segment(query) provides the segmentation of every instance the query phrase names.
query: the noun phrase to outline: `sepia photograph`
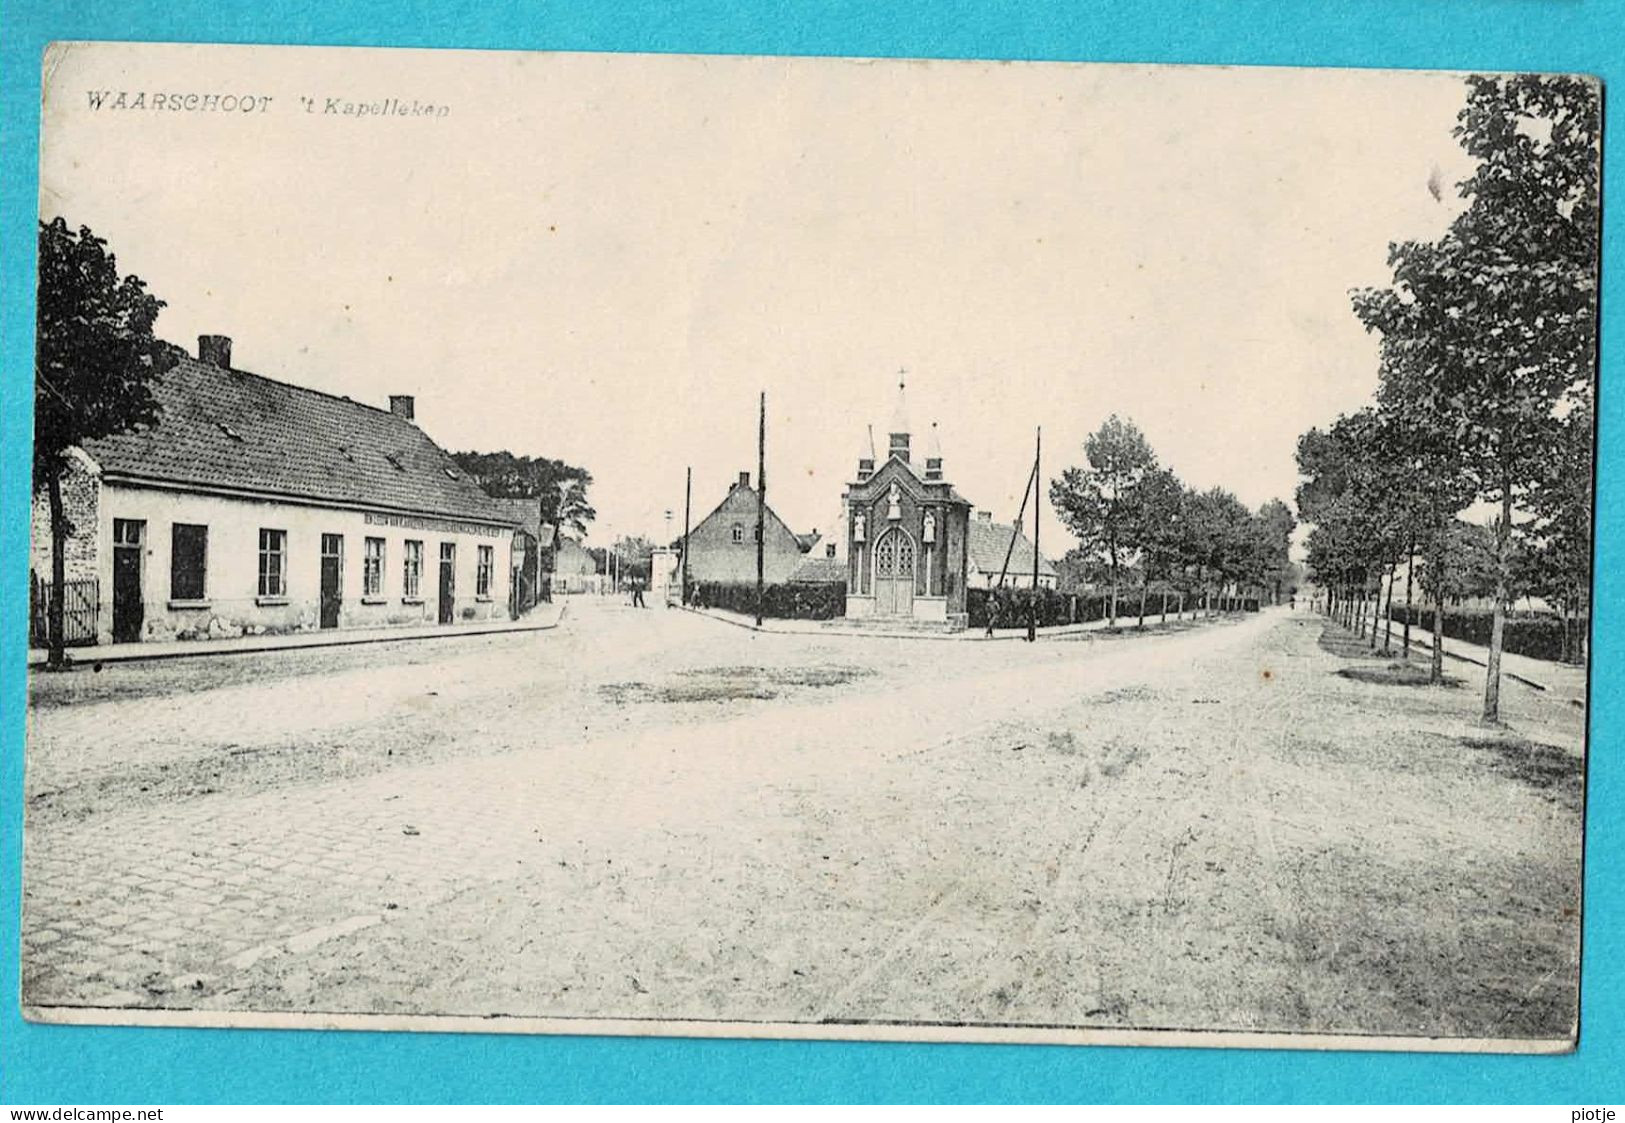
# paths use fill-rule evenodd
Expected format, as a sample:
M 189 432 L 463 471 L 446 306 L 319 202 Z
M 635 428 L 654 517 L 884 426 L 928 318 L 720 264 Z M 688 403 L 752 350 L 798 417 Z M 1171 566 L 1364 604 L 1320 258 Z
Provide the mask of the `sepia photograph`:
M 94 43 L 54 43 L 42 65 L 20 993 L 27 1018 L 57 1023 L 1560 1053 L 1577 1045 L 1591 608 L 1602 86 L 1579 74 Z

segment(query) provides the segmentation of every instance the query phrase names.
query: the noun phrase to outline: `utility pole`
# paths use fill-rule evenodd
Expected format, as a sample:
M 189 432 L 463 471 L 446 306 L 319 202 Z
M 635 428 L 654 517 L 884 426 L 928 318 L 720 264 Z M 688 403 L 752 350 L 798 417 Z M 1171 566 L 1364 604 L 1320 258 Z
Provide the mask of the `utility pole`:
M 689 602 L 689 543 L 691 508 L 692 472 L 691 465 L 687 470 L 685 488 L 684 531 L 682 541 L 681 563 L 682 569 L 680 595 L 680 603 L 686 606 Z
M 755 622 L 759 628 L 763 622 L 764 588 L 765 502 L 765 390 L 760 394 L 759 415 L 757 490 L 758 494 L 756 532 L 756 560 L 757 578 Z
M 1033 471 L 1034 491 L 1033 560 L 1031 590 L 1031 611 L 1029 617 L 1028 642 L 1035 642 L 1038 611 L 1039 577 L 1039 530 L 1041 510 L 1040 493 L 1041 432 L 1041 426 L 1037 428 L 1035 448 L 1035 459 Z

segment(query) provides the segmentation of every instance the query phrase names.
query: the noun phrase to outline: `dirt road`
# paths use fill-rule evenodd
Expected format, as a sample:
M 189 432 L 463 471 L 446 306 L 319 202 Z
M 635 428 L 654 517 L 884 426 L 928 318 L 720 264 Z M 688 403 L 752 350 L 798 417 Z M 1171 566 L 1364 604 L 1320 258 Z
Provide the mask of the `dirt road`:
M 1283 611 L 1164 633 L 1028 645 L 757 635 L 683 614 L 597 606 L 551 633 L 341 651 L 246 663 L 190 661 L 39 680 L 32 709 L 25 895 L 25 999 L 33 1004 L 524 1016 L 1017 1024 L 1551 1037 L 1573 1024 L 1582 714 L 1518 686 L 1508 691 L 1509 732 L 1474 727 L 1475 690 L 1389 685 L 1375 661 L 1314 616 Z

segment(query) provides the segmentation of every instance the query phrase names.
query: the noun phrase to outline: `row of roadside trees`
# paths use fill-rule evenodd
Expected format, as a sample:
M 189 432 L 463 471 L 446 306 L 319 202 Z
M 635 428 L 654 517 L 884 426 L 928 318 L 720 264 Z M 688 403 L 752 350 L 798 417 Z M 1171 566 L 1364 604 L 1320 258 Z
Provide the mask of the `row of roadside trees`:
M 1294 579 L 1289 553 L 1296 518 L 1280 500 L 1271 500 L 1255 513 L 1225 488 L 1191 489 L 1161 463 L 1142 432 L 1132 421 L 1114 415 L 1084 441 L 1085 464 L 1067 469 L 1050 486 L 1050 500 L 1064 524 L 1080 540 L 1075 558 L 1100 575 L 1109 591 L 1109 619 L 1115 627 L 1125 587 L 1138 593 L 1142 621 L 1147 592 L 1154 587 L 1193 594 L 1205 605 L 1217 596 L 1257 594 L 1261 599 L 1278 600 Z
M 1523 593 L 1544 597 L 1567 617 L 1588 614 L 1597 301 L 1599 96 L 1594 83 L 1568 76 L 1471 77 L 1454 134 L 1479 167 L 1458 189 L 1467 206 L 1436 242 L 1399 242 L 1390 247 L 1391 284 L 1353 292 L 1354 313 L 1380 340 L 1379 385 L 1371 405 L 1300 438 L 1298 512 L 1313 528 L 1307 542 L 1310 573 L 1327 594 L 1329 610 L 1358 627 L 1386 612 L 1379 600 L 1385 577 L 1390 611 L 1395 575 L 1402 568 L 1434 605 L 1432 679 L 1442 678 L 1443 606 L 1477 561 L 1463 516 L 1489 513 L 1493 608 L 1483 718 L 1497 722 L 1505 618 L 1514 598 Z

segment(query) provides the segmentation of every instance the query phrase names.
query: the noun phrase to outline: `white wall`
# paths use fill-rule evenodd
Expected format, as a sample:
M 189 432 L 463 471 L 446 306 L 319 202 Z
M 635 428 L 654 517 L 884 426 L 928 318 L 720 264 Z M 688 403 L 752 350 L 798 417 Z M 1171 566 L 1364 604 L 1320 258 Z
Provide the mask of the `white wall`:
M 973 588 L 994 588 L 998 582 L 998 572 L 983 573 L 972 563 L 967 576 L 967 584 Z M 1032 575 L 1030 568 L 1025 571 L 1012 570 L 1006 574 L 1004 583 L 1007 588 L 1030 588 L 1032 584 Z M 1057 583 L 1056 576 L 1040 573 L 1038 581 L 1039 588 L 1055 588 Z
M 112 642 L 113 604 L 113 527 L 115 518 L 146 520 L 143 569 L 144 639 L 201 638 L 317 629 L 319 619 L 321 536 L 326 533 L 343 535 L 341 627 L 425 624 L 437 621 L 440 542 L 455 543 L 454 621 L 499 619 L 507 616 L 513 529 L 496 525 L 447 527 L 448 520 L 432 520 L 420 528 L 369 524 L 365 512 L 142 488 L 104 481 L 99 503 L 100 642 Z M 177 522 L 208 526 L 204 606 L 175 605 L 171 601 L 171 526 Z M 285 604 L 258 597 L 260 528 L 286 531 Z M 381 597 L 363 599 L 364 540 L 371 536 L 386 540 Z M 424 543 L 419 599 L 403 597 L 405 542 L 410 538 Z M 477 546 L 493 548 L 489 597 L 476 597 Z

